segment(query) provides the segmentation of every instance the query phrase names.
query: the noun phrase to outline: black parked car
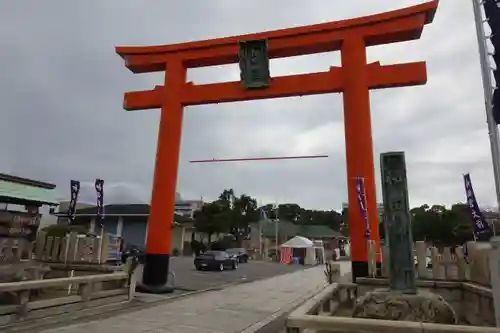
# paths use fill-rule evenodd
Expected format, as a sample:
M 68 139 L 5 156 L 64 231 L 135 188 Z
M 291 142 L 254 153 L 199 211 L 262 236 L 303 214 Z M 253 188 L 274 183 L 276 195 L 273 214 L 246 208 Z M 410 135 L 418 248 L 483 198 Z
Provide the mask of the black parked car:
M 225 269 L 230 269 L 235 270 L 238 266 L 238 261 L 236 257 L 230 255 L 224 251 L 211 251 L 213 250 L 205 252 L 199 256 L 195 257 L 194 264 L 197 270 L 215 270 L 222 271 Z
M 239 263 L 247 263 L 249 259 L 249 256 L 245 248 L 230 248 L 225 251 L 228 253 L 228 254 L 236 257 Z
M 127 247 L 126 245 L 122 251 L 122 256 L 121 256 L 123 264 L 124 263 L 126 263 L 128 257 L 134 256 L 138 258 L 140 264 L 144 264 L 145 262 L 145 251 L 137 246 L 133 245 L 128 245 Z

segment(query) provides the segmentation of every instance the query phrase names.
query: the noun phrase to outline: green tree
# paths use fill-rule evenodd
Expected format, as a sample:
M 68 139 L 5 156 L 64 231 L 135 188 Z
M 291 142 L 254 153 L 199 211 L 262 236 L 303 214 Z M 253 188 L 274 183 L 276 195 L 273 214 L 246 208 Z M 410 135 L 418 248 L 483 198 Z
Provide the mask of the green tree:
M 203 205 L 202 209 L 194 215 L 196 231 L 208 233 L 210 243 L 211 237 L 214 233 L 231 233 L 235 236 L 237 243 L 241 244 L 242 240 L 249 228 L 249 223 L 256 222 L 260 219 L 256 199 L 244 194 L 236 196 L 234 189 L 224 189 L 216 201 Z
M 468 241 L 473 239 L 473 234 L 472 221 L 470 213 L 470 208 L 468 204 L 460 203 L 452 205 L 450 212 L 452 215 L 452 217 L 455 221 L 455 225 L 453 231 L 452 231 L 455 239 L 458 244 L 463 244 Z
M 232 205 L 235 199 L 235 193 L 233 189 L 224 189 L 220 195 L 217 201 L 222 205 L 223 205 L 230 209 L 232 208 Z
M 195 212 L 194 217 L 194 221 L 195 227 L 198 232 L 205 232 L 208 236 L 208 242 L 211 243 L 211 238 L 214 233 L 220 233 L 226 231 L 227 227 L 224 223 L 225 222 L 223 218 L 224 209 L 218 201 L 208 203 L 204 204 L 201 209 Z
M 459 203 L 454 205 L 449 209 L 442 205 L 423 205 L 410 210 L 412 229 L 414 240 L 422 240 L 445 245 L 451 245 L 462 244 L 466 241 L 472 239 L 472 224 L 468 204 Z M 257 205 L 257 200 L 246 194 L 236 195 L 234 189 L 224 189 L 215 201 L 205 204 L 200 211 L 195 214 L 195 224 L 197 230 L 207 233 L 210 237 L 215 233 L 233 233 L 240 244 L 242 234 L 238 231 L 248 229 L 249 224 L 260 220 L 260 209 Z M 348 208 L 344 208 L 341 213 L 331 210 L 314 210 L 306 209 L 295 203 L 283 203 L 277 207 L 272 204 L 267 204 L 261 207 L 269 219 L 279 219 L 303 225 L 325 225 L 348 236 L 349 232 L 348 223 Z M 380 216 L 379 231 L 381 238 L 384 238 L 385 230 L 382 216 Z
M 261 207 L 264 211 L 268 219 L 276 219 L 277 217 L 277 213 L 279 213 L 279 208 L 277 211 L 275 205 L 271 204 L 267 204 Z
M 259 211 L 257 205 L 257 200 L 245 194 L 241 194 L 239 197 L 235 198 L 234 204 L 232 212 L 231 230 L 237 231 L 233 233 L 239 246 L 241 246 L 241 242 L 243 241 L 244 237 L 248 235 L 249 229 L 249 224 L 255 222 L 259 221 L 260 217 Z
M 258 221 L 260 217 L 257 205 L 257 200 L 245 194 L 243 194 L 236 198 L 234 204 L 234 209 L 237 213 L 236 217 L 238 221 L 238 225 L 246 226 L 250 223 Z
M 292 203 L 287 203 L 283 204 L 279 204 L 278 207 L 278 212 L 279 218 L 286 221 L 295 222 L 299 222 L 301 214 L 303 210 L 298 204 Z
M 340 215 L 341 220 L 341 224 L 340 231 L 344 236 L 348 237 L 350 234 L 349 228 L 348 211 L 348 207 L 343 207 L 343 208 Z
M 262 207 L 266 213 L 266 214 L 269 219 L 275 219 L 277 213 L 280 220 L 292 222 L 296 224 L 309 225 L 325 225 L 338 232 L 342 223 L 342 216 L 334 210 L 325 211 L 321 210 L 311 210 L 305 209 L 294 203 L 285 203 L 283 204 L 279 204 L 277 209 L 273 204 L 268 204 Z
M 411 209 L 412 223 L 413 240 L 422 240 L 443 245 L 457 245 L 462 244 L 468 240 L 472 239 L 472 226 L 468 206 L 462 203 L 453 205 L 450 210 L 441 205 L 434 205 L 430 207 L 425 205 Z

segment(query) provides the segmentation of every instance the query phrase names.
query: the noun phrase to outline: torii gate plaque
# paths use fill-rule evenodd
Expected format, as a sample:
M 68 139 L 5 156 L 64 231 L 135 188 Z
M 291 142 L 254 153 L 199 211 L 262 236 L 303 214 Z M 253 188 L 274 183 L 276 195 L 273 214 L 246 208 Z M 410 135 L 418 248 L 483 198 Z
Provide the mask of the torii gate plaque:
M 130 110 L 161 108 L 161 115 L 146 248 L 146 260 L 143 276 L 143 290 L 153 292 L 163 292 L 171 290 L 165 287 L 168 275 L 172 220 L 174 208 L 182 127 L 183 106 L 330 93 L 343 93 L 349 212 L 349 223 L 351 242 L 352 274 L 354 278 L 368 275 L 367 254 L 367 243 L 365 237 L 365 224 L 357 204 L 355 177 L 364 177 L 370 232 L 379 249 L 378 216 L 377 212 L 369 95 L 369 90 L 426 84 L 426 62 L 419 62 L 382 66 L 378 62 L 366 64 L 366 47 L 404 41 L 419 39 L 425 25 L 431 23 L 438 6 L 438 0 L 434 0 L 422 4 L 397 10 L 369 16 L 302 27 L 238 36 L 163 46 L 117 47 L 116 51 L 125 61 L 125 66 L 134 73 L 166 71 L 164 85 L 149 90 L 125 93 L 124 108 Z M 334 51 L 341 51 L 342 67 L 332 67 L 325 72 L 285 76 L 272 78 L 266 74 L 265 61 L 269 59 Z M 227 64 L 239 62 L 242 69 L 242 81 L 198 85 L 186 80 L 187 69 L 192 68 Z M 245 52 L 257 50 L 250 55 L 250 63 Z

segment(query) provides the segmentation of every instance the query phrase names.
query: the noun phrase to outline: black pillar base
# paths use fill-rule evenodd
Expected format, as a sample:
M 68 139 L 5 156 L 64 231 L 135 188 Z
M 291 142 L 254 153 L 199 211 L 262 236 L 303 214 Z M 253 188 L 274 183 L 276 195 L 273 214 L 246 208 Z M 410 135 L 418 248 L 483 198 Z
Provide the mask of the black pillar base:
M 145 260 L 143 272 L 143 279 L 142 284 L 138 284 L 136 287 L 137 292 L 160 294 L 171 293 L 174 291 L 174 286 L 168 285 L 169 267 L 169 254 L 146 254 L 145 256 Z
M 356 278 L 361 277 L 367 277 L 369 272 L 368 267 L 368 262 L 366 261 L 353 261 L 351 262 L 352 266 L 351 270 L 352 276 L 352 282 L 356 284 Z
M 352 261 L 352 282 L 354 283 L 356 282 L 356 278 L 361 277 L 368 277 L 369 275 L 368 262 L 366 261 Z M 379 277 L 381 276 L 381 262 L 377 262 L 376 265 L 376 276 Z

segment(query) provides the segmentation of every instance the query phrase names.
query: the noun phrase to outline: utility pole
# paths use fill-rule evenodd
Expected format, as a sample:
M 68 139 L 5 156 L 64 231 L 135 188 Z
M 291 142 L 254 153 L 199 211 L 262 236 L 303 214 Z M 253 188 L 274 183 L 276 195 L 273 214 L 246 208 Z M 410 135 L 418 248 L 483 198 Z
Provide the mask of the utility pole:
M 259 251 L 260 259 L 263 260 L 268 259 L 266 258 L 265 258 L 263 249 L 262 228 L 262 222 L 265 217 L 263 213 L 262 214 L 263 210 L 262 201 L 260 202 L 260 206 L 259 217 L 260 215 L 259 222 Z
M 275 243 L 276 255 L 279 261 L 279 205 L 277 202 L 275 213 Z
M 497 208 L 500 212 L 500 143 L 497 125 L 493 116 L 493 92 L 495 88 L 493 85 L 491 77 L 490 54 L 487 47 L 487 38 L 484 28 L 484 23 L 487 21 L 492 29 L 492 34 L 498 34 L 500 31 L 494 31 L 494 22 L 483 19 L 481 8 L 481 5 L 489 0 L 472 0 L 478 44 L 478 48 L 479 52 L 484 94 L 486 114 L 492 159 L 495 186 L 497 202 Z M 500 20 L 500 10 L 498 10 L 498 17 Z M 499 47 L 500 49 L 500 45 L 493 45 L 494 48 Z M 500 64 L 496 64 L 497 67 L 500 71 Z M 497 87 L 500 83 L 500 82 L 496 82 Z M 500 22 L 495 22 L 498 26 Z

